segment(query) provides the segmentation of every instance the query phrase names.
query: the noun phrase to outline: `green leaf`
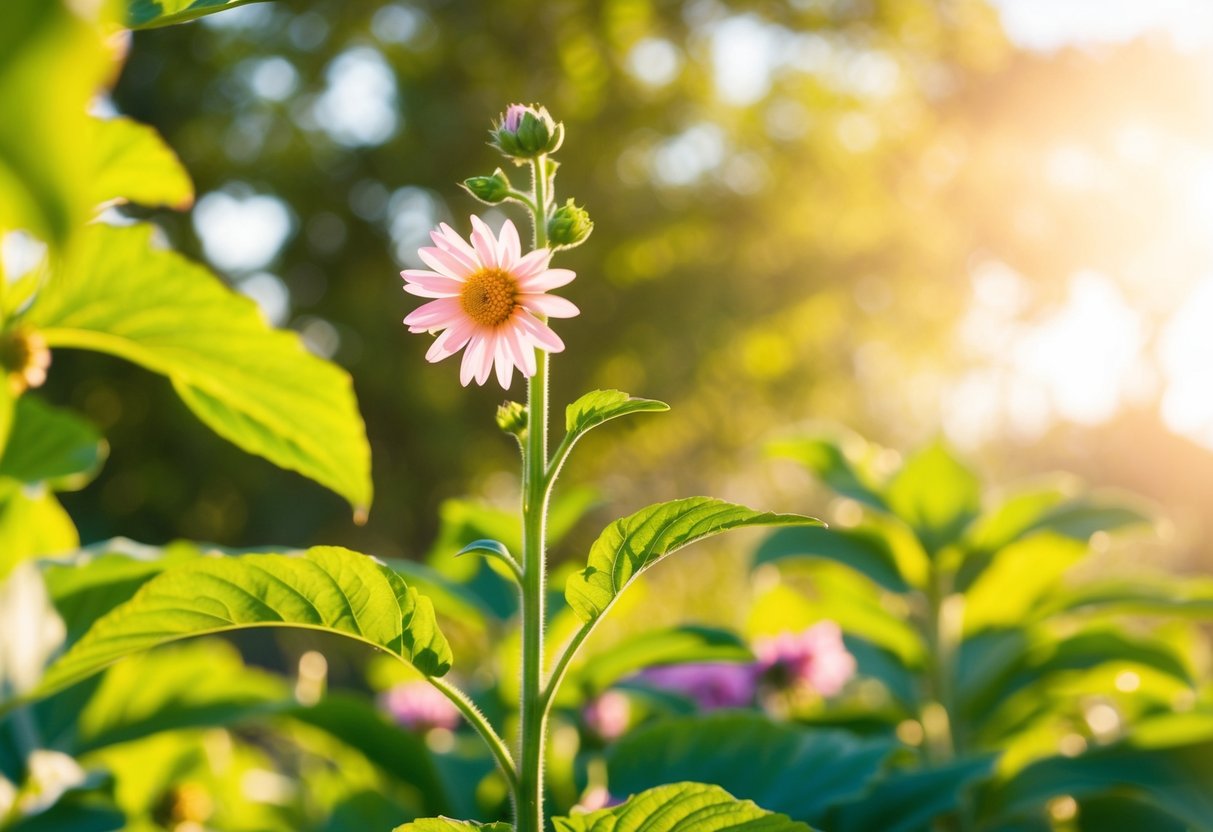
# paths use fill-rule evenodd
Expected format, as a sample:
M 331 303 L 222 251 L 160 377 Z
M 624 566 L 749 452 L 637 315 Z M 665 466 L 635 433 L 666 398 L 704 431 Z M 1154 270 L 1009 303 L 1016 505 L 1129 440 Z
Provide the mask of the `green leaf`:
M 570 693 L 579 688 L 587 696 L 596 695 L 628 675 L 651 666 L 698 662 L 744 662 L 753 660 L 753 653 L 737 635 L 729 631 L 707 627 L 687 625 L 642 633 L 588 658 L 582 667 L 572 671 L 562 690 Z
M 569 443 L 574 442 L 582 435 L 605 422 L 631 413 L 644 412 L 663 412 L 669 410 L 669 405 L 660 401 L 633 397 L 617 389 L 593 391 L 582 396 L 566 408 L 566 430 L 569 435 Z
M 823 434 L 775 442 L 769 446 L 769 453 L 795 460 L 806 467 L 826 485 L 839 494 L 881 511 L 889 511 L 878 480 L 866 461 L 875 454 L 875 449 L 859 437 L 851 434 L 840 437 Z
M 570 576 L 566 586 L 566 597 L 571 608 L 587 623 L 599 617 L 635 577 L 661 558 L 699 540 L 731 529 L 750 526 L 821 525 L 819 520 L 799 515 L 756 512 L 746 507 L 707 497 L 694 497 L 649 506 L 609 525 L 591 547 L 587 569 Z
M 885 537 L 875 530 L 862 528 L 837 530 L 820 527 L 791 527 L 777 530 L 762 543 L 755 554 L 754 565 L 799 558 L 830 560 L 843 564 L 863 574 L 879 585 L 894 592 L 907 592 L 910 588 L 898 567 L 896 559 Z
M 189 176 L 176 156 L 153 128 L 124 117 L 96 120 L 93 144 L 95 175 L 86 183 L 89 203 L 95 205 L 127 201 L 149 206 L 164 206 L 183 211 L 191 206 L 194 196 L 193 186 Z
M 262 0 L 126 0 L 127 7 L 126 22 L 131 29 L 146 29 L 187 22 L 211 14 Z
M 469 832 L 469 830 L 482 830 L 486 832 L 512 832 L 513 826 L 504 822 L 483 823 L 472 821 L 456 820 L 444 817 L 421 819 L 396 827 L 395 832 Z
M 829 819 L 823 826 L 831 832 L 929 832 L 937 827 L 933 822 L 952 814 L 963 801 L 968 790 L 993 772 L 996 755 L 981 755 L 961 759 L 938 767 L 906 771 L 896 771 L 877 781 L 862 795 L 830 812 Z
M 791 820 L 786 816 L 769 812 L 749 801 L 737 800 L 720 787 L 698 783 L 677 783 L 651 789 L 636 795 L 620 806 L 568 817 L 555 817 L 553 823 L 557 832 L 813 832 L 806 824 Z
M 73 522 L 54 495 L 44 487 L 29 488 L 19 481 L 0 477 L 0 581 L 4 578 L 16 564 L 33 557 L 69 551 L 79 547 L 79 538 Z
M 979 479 L 955 458 L 943 444 L 936 442 L 911 457 L 890 483 L 886 493 L 889 506 L 893 512 L 912 527 L 929 553 L 934 554 L 958 539 L 973 519 L 977 516 L 981 506 L 981 488 Z
M 246 450 L 313 479 L 347 498 L 360 511 L 371 504 L 370 452 L 348 374 L 307 352 L 297 335 L 269 328 L 252 301 L 230 291 L 205 269 L 170 251 L 152 249 L 150 226 L 113 227 L 101 225 L 81 231 L 64 267 L 37 299 L 28 314 L 30 324 L 40 327 L 51 346 L 93 349 L 122 357 L 168 377 L 187 405 L 216 432 Z
M 107 445 L 93 426 L 70 411 L 50 406 L 31 394 L 26 394 L 17 401 L 14 420 L 8 444 L 0 458 L 0 476 L 18 481 L 29 487 L 44 487 L 56 491 L 75 490 L 83 487 L 95 476 L 107 454 Z
M 774 722 L 764 715 L 751 713 L 723 713 L 702 717 L 667 720 L 625 735 L 608 752 L 609 784 L 617 794 L 634 793 L 666 781 L 692 780 L 717 784 L 736 797 L 752 800 L 766 808 L 809 823 L 824 824 L 824 813 L 832 806 L 861 794 L 881 770 L 898 745 L 885 739 L 863 740 L 845 731 L 812 729 Z
M 132 599 L 102 618 L 46 673 L 39 692 L 42 696 L 84 679 L 123 657 L 184 638 L 253 627 L 292 626 L 340 633 L 380 648 L 412 663 L 423 674 L 441 676 L 451 667 L 450 647 L 437 627 L 431 602 L 409 587 L 393 571 L 369 557 L 337 547 L 316 547 L 299 556 L 266 554 L 198 558 L 169 569 L 145 584 Z
M 455 558 L 470 553 L 478 553 L 490 558 L 494 558 L 506 565 L 513 575 L 521 578 L 521 568 L 506 546 L 499 541 L 490 539 L 479 539 L 465 546 L 455 554 Z

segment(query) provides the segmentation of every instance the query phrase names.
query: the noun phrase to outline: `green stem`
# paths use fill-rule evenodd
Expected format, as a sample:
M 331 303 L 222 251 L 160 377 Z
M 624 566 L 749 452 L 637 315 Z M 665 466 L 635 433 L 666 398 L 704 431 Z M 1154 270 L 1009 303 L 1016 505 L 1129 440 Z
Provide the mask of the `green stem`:
M 543 669 L 545 621 L 544 604 L 546 572 L 545 553 L 545 532 L 549 482 L 547 474 L 548 396 L 548 353 L 538 349 L 536 374 L 528 381 L 528 418 L 523 471 L 523 533 L 522 632 L 523 652 L 520 709 L 521 746 L 519 777 L 516 793 L 516 832 L 544 832 L 543 784 L 546 713 L 543 700 Z M 541 156 L 532 162 L 534 189 L 534 242 L 536 250 L 547 246 L 546 223 L 547 190 L 546 158 Z
M 570 665 L 583 643 L 592 632 L 601 615 L 590 623 L 582 626 L 565 648 L 549 677 L 548 681 L 543 693 L 542 704 L 544 715 L 548 713 Z
M 450 699 L 484 740 L 489 747 L 508 782 L 512 791 L 518 787 L 518 773 L 512 757 L 506 745 L 483 714 L 475 705 L 464 691 L 437 677 L 427 677 L 428 681 L 437 689 Z

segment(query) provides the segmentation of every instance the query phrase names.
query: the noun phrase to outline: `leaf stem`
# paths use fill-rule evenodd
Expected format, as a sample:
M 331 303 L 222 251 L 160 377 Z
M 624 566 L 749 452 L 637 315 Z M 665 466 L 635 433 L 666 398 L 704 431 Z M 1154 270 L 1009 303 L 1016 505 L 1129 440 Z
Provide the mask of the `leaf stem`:
M 488 745 L 512 790 L 518 787 L 518 775 L 516 766 L 508 748 L 486 717 L 463 690 L 437 677 L 426 677 L 429 682 L 455 705 Z
M 553 669 L 550 675 L 543 693 L 542 701 L 543 711 L 545 715 L 549 712 L 570 665 L 582 645 L 592 632 L 602 616 L 597 616 L 591 623 L 583 624 L 565 648 Z

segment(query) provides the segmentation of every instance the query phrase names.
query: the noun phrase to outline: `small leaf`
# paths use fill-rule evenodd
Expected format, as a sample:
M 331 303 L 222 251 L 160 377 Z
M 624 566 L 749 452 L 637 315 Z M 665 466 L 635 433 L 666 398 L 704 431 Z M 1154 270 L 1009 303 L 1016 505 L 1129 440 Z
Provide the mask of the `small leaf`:
M 959 462 L 942 443 L 935 443 L 912 456 L 890 483 L 887 490 L 887 500 L 891 509 L 915 530 L 928 553 L 935 554 L 948 545 L 955 542 L 978 514 L 981 506 L 981 485 L 976 476 Z
M 764 715 L 749 713 L 722 713 L 701 717 L 666 720 L 623 736 L 608 752 L 609 784 L 619 793 L 633 793 L 670 780 L 691 780 L 718 784 L 734 796 L 752 800 L 762 806 L 811 823 L 824 823 L 824 813 L 832 806 L 860 795 L 880 773 L 898 745 L 886 739 L 860 739 L 846 731 L 805 728 L 794 724 L 779 724 Z
M 620 390 L 595 390 L 582 396 L 566 408 L 566 430 L 570 435 L 579 436 L 607 421 L 627 414 L 639 412 L 661 412 L 669 410 L 669 405 L 661 401 L 639 398 L 634 398 Z
M 75 525 L 53 493 L 42 487 L 28 488 L 18 481 L 0 477 L 0 581 L 4 578 L 15 565 L 32 557 L 70 551 L 79 547 L 79 538 Z
M 397 827 L 393 832 L 469 832 L 473 830 L 481 830 L 485 832 L 512 832 L 513 826 L 504 822 L 483 823 L 472 821 L 456 820 L 444 817 L 437 818 L 419 819 Z
M 70 411 L 50 406 L 31 394 L 26 394 L 17 401 L 14 420 L 9 441 L 0 458 L 0 476 L 20 481 L 27 487 L 45 487 L 55 491 L 76 490 L 87 484 L 98 471 L 107 454 L 107 445 L 94 426 Z
M 146 29 L 187 22 L 211 14 L 262 0 L 126 0 L 127 7 L 126 22 L 131 29 Z
M 479 539 L 467 545 L 456 553 L 456 557 L 471 553 L 479 553 L 487 557 L 497 559 L 506 564 L 513 574 L 521 578 L 521 570 L 518 564 L 506 546 L 499 541 L 490 539 Z
M 94 168 L 96 173 L 87 184 L 90 204 L 95 206 L 119 201 L 151 206 L 164 206 L 182 210 L 188 209 L 193 202 L 194 194 L 192 182 L 178 158 L 153 128 L 124 117 L 96 120 L 92 150 L 95 156 Z
M 358 510 L 371 504 L 370 451 L 349 376 L 343 370 L 308 353 L 296 333 L 273 330 L 263 319 L 252 301 L 231 291 L 204 268 L 172 252 L 151 248 L 151 226 L 110 227 L 98 224 L 79 232 L 65 264 L 35 301 L 27 316 L 53 346 L 93 349 L 122 357 L 168 377 L 186 404 L 217 433 L 244 449 L 310 478 L 342 495 Z
M 583 814 L 554 818 L 553 823 L 557 832 L 727 832 L 812 832 L 811 828 L 786 816 L 769 812 L 750 801 L 737 800 L 719 786 L 696 783 L 677 783 L 651 789 L 634 796 L 622 805 Z
M 649 506 L 609 525 L 591 547 L 587 568 L 571 576 L 566 585 L 566 597 L 570 606 L 584 622 L 591 622 L 604 612 L 633 579 L 659 559 L 701 539 L 735 528 L 751 526 L 821 525 L 821 521 L 800 515 L 757 512 L 746 507 L 707 497 L 694 497 Z
M 336 547 L 316 547 L 299 556 L 269 554 L 197 558 L 172 568 L 146 583 L 133 598 L 96 622 L 81 640 L 47 671 L 38 694 L 44 695 L 82 680 L 127 655 L 193 636 L 261 626 L 293 626 L 339 633 L 378 647 L 413 663 L 423 674 L 440 676 L 450 668 L 451 651 L 436 623 L 432 605 L 387 567 L 366 556 Z
M 789 458 L 805 466 L 826 485 L 839 494 L 881 511 L 888 511 L 888 507 L 881 493 L 879 481 L 866 464 L 866 459 L 874 454 L 875 450 L 859 437 L 852 434 L 841 437 L 822 434 L 775 442 L 768 449 L 774 455 Z

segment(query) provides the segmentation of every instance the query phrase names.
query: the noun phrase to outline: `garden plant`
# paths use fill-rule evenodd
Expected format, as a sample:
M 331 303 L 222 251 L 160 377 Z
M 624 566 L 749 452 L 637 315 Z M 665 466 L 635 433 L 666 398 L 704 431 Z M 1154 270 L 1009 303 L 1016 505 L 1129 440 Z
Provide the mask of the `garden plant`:
M 1153 535 L 1154 507 L 1062 477 L 989 490 L 943 441 L 902 458 L 839 428 L 796 429 L 757 465 L 799 464 L 835 497 L 801 513 L 774 513 L 707 496 L 659 501 L 609 522 L 580 556 L 575 528 L 601 507 L 598 492 L 558 482 L 583 437 L 608 421 L 669 411 L 667 404 L 612 389 L 592 389 L 560 408 L 549 395 L 564 345 L 559 322 L 600 312 L 576 306 L 559 291 L 595 277 L 557 265 L 565 251 L 595 243 L 589 211 L 557 190 L 559 166 L 576 172 L 581 139 L 538 103 L 504 103 L 487 136 L 497 169 L 463 180 L 464 198 L 488 206 L 463 222 L 439 223 L 403 277 L 403 325 L 429 341 L 426 361 L 448 365 L 451 390 L 495 384 L 516 398 L 496 408 L 498 440 L 517 444 L 516 511 L 470 498 L 444 502 L 435 545 L 422 562 L 334 546 L 227 549 L 195 541 L 149 546 L 123 538 L 85 544 L 57 495 L 88 487 L 109 453 L 100 428 L 40 394 L 61 350 L 93 351 L 167 378 L 181 404 L 224 440 L 336 492 L 362 524 L 372 507 L 371 448 L 349 376 L 168 243 L 142 210 L 189 208 L 195 196 L 189 174 L 154 129 L 97 105 L 119 76 L 132 30 L 181 24 L 246 2 L 9 0 L 0 21 L 0 237 L 21 251 L 22 269 L 0 281 L 0 830 L 347 831 L 624 832 L 992 832 L 1213 830 L 1213 729 L 1207 621 L 1213 610 L 1213 583 L 1126 569 L 1109 556 Z M 640 576 L 686 546 L 734 530 L 760 527 L 764 537 L 725 537 L 731 626 L 666 621 Z

